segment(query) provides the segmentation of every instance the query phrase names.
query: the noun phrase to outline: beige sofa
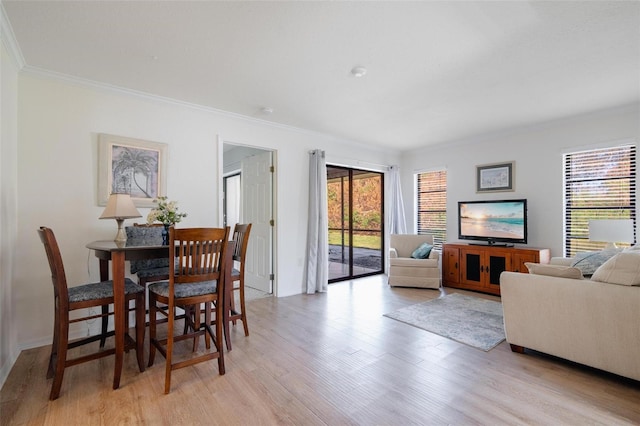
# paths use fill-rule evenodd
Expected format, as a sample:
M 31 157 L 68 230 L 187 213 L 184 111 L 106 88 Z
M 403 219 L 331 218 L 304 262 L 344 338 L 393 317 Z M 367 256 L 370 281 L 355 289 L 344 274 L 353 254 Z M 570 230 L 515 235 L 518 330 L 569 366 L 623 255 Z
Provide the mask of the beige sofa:
M 637 262 L 627 256 L 627 262 L 630 270 L 623 273 L 615 270 L 598 274 L 598 269 L 592 278 L 608 281 L 604 282 L 587 279 L 566 278 L 557 276 L 503 272 L 500 281 L 506 339 L 514 352 L 521 352 L 528 348 L 640 381 L 640 288 L 637 277 L 640 270 L 640 255 L 637 255 Z M 612 283 L 616 274 L 624 278 L 626 285 Z M 558 273 L 563 276 L 571 272 L 569 267 L 559 267 Z M 629 277 L 635 273 L 634 284 L 629 284 Z
M 391 286 L 410 287 L 439 289 L 441 280 L 440 254 L 437 250 L 432 250 L 427 259 L 417 259 L 411 258 L 411 253 L 423 243 L 433 244 L 433 235 L 391 234 L 390 239 L 388 283 Z

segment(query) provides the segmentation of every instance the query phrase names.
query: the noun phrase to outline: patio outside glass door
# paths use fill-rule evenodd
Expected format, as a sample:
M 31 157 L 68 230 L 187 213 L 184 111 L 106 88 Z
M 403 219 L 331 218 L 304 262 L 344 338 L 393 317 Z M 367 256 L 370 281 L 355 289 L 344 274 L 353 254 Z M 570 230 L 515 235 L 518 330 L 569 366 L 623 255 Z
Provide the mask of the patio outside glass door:
M 384 269 L 382 250 L 384 246 L 383 235 L 384 216 L 383 212 L 384 188 L 383 173 L 327 165 L 327 191 L 329 238 L 329 283 L 358 277 L 383 273 Z

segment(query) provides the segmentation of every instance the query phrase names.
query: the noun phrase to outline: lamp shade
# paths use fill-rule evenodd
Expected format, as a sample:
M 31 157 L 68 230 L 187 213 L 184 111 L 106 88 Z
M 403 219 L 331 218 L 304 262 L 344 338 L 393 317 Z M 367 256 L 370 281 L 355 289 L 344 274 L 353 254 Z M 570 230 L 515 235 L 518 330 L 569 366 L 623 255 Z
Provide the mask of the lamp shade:
M 137 218 L 142 216 L 135 206 L 129 194 L 121 193 L 112 193 L 109 198 L 107 205 L 99 219 L 120 219 Z
M 629 219 L 602 219 L 598 220 L 589 220 L 589 239 L 592 241 L 613 243 L 617 243 L 621 242 L 626 243 L 632 243 L 634 240 L 634 235 L 633 220 Z
M 99 219 L 115 219 L 117 223 L 118 229 L 116 236 L 114 240 L 119 246 L 126 244 L 126 234 L 123 228 L 123 223 L 125 219 L 132 218 L 143 217 L 136 208 L 129 194 L 123 193 L 112 193 L 109 198 L 105 209 Z

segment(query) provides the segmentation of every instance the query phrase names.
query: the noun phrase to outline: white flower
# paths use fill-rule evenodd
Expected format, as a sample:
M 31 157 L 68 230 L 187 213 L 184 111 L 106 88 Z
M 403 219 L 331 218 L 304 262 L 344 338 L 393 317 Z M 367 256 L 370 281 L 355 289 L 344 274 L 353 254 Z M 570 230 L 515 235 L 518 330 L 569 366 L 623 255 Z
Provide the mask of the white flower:
M 188 215 L 185 213 L 178 213 L 177 201 L 167 201 L 167 197 L 159 197 L 153 201 L 159 205 L 150 211 L 147 217 L 147 223 L 150 224 L 157 221 L 162 223 L 165 225 L 171 225 L 179 222 Z

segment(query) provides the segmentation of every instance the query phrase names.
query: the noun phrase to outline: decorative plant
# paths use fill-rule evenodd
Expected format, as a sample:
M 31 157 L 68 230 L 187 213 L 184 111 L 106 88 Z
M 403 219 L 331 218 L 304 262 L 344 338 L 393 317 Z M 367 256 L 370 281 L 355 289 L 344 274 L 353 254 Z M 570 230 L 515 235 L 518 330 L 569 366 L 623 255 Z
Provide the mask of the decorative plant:
M 159 205 L 150 211 L 147 217 L 147 223 L 150 224 L 154 222 L 160 222 L 167 226 L 180 222 L 187 214 L 182 212 L 178 212 L 177 201 L 167 201 L 167 196 L 162 196 L 153 201 Z

